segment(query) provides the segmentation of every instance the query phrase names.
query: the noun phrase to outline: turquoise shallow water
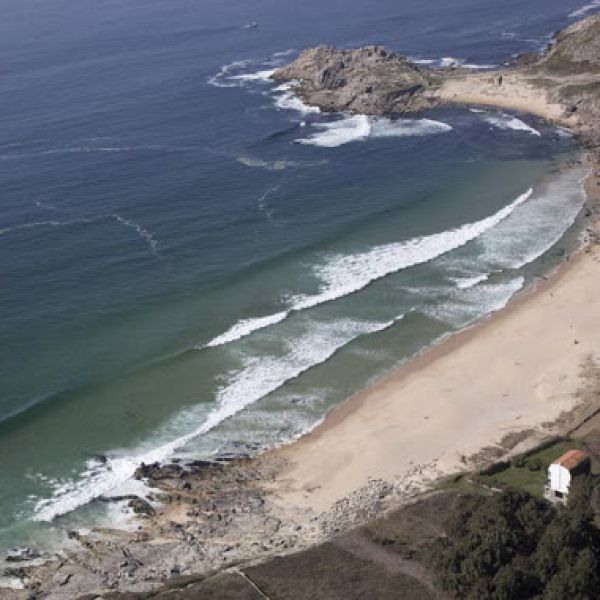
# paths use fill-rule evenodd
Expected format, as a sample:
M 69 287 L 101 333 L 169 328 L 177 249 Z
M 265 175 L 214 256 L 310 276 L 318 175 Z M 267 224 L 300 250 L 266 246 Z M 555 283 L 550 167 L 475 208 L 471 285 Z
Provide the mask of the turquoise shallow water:
M 1 42 L 7 67 L 0 88 L 6 100 L 1 118 L 0 322 L 0 549 L 22 542 L 42 544 L 62 538 L 65 527 L 102 520 L 104 507 L 86 504 L 98 495 L 124 487 L 138 462 L 227 451 L 252 451 L 296 437 L 314 425 L 333 406 L 438 339 L 501 307 L 532 279 L 554 267 L 578 239 L 577 215 L 583 202 L 582 168 L 553 172 L 576 151 L 572 140 L 535 118 L 449 108 L 400 122 L 315 113 L 264 79 L 264 72 L 293 58 L 298 49 L 324 40 L 348 46 L 377 41 L 422 60 L 460 59 L 475 65 L 498 64 L 512 53 L 538 48 L 578 5 L 561 3 L 513 3 L 514 17 L 499 3 L 458 2 L 444 11 L 427 2 L 394 5 L 381 1 L 371 10 L 320 4 L 323 20 L 315 23 L 308 5 L 291 15 L 278 5 L 201 7 L 191 2 L 69 6 L 71 22 L 61 20 L 67 3 L 51 6 L 27 1 L 8 9 Z M 242 27 L 253 20 L 261 24 L 256 31 Z

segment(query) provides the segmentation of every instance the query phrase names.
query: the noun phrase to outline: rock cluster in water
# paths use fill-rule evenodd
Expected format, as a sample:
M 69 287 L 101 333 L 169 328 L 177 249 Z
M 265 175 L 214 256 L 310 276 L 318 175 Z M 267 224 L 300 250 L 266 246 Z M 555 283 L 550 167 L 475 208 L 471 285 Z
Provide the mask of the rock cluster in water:
M 343 50 L 328 46 L 319 46 L 304 51 L 292 64 L 277 70 L 271 76 L 273 80 L 283 82 L 296 81 L 294 91 L 306 102 L 327 111 L 347 111 L 377 115 L 397 114 L 429 108 L 436 103 L 424 93 L 435 85 L 432 74 L 421 69 L 404 57 L 377 46 L 369 46 L 357 49 Z

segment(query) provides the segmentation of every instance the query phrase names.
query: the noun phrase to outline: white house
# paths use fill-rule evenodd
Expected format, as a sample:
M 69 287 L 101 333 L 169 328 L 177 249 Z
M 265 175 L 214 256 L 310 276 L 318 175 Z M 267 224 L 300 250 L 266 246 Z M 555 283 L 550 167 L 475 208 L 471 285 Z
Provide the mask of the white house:
M 589 472 L 590 468 L 590 458 L 586 453 L 580 450 L 570 450 L 554 461 L 548 468 L 548 480 L 544 489 L 544 494 L 545 498 L 552 502 L 561 502 L 566 503 L 568 498 L 569 488 L 573 477 L 581 473 Z

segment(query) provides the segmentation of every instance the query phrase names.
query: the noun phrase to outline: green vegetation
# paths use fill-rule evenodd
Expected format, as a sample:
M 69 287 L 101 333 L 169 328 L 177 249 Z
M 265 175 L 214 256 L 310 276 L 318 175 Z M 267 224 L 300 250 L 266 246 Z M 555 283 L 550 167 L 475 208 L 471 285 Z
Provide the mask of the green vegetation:
M 527 455 L 514 456 L 510 464 L 492 474 L 480 476 L 482 483 L 501 488 L 513 488 L 524 491 L 538 498 L 543 497 L 543 489 L 547 479 L 548 466 L 557 458 L 569 450 L 574 449 L 585 449 L 584 445 L 579 440 L 563 440 Z
M 430 547 L 427 561 L 435 572 L 440 586 L 457 598 L 474 599 L 486 598 L 499 600 L 526 599 L 555 600 L 591 600 L 600 597 L 600 531 L 593 520 L 600 512 L 600 482 L 591 476 L 577 478 L 572 484 L 569 505 L 555 507 L 523 491 L 509 490 L 489 496 L 481 495 L 466 495 L 455 511 L 446 529 L 446 537 L 439 539 Z M 523 467 L 512 467 L 508 470 L 531 472 Z

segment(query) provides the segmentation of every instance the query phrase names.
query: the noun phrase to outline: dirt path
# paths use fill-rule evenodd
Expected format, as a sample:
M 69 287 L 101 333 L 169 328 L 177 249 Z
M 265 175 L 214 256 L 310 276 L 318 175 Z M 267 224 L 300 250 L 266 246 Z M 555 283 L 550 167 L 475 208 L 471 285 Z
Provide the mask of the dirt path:
M 430 573 L 419 563 L 404 558 L 397 553 L 387 549 L 383 546 L 372 541 L 366 537 L 360 530 L 356 530 L 335 539 L 332 543 L 339 548 L 361 559 L 381 565 L 389 572 L 393 574 L 402 574 L 416 579 L 438 598 L 443 598 L 434 584 Z

